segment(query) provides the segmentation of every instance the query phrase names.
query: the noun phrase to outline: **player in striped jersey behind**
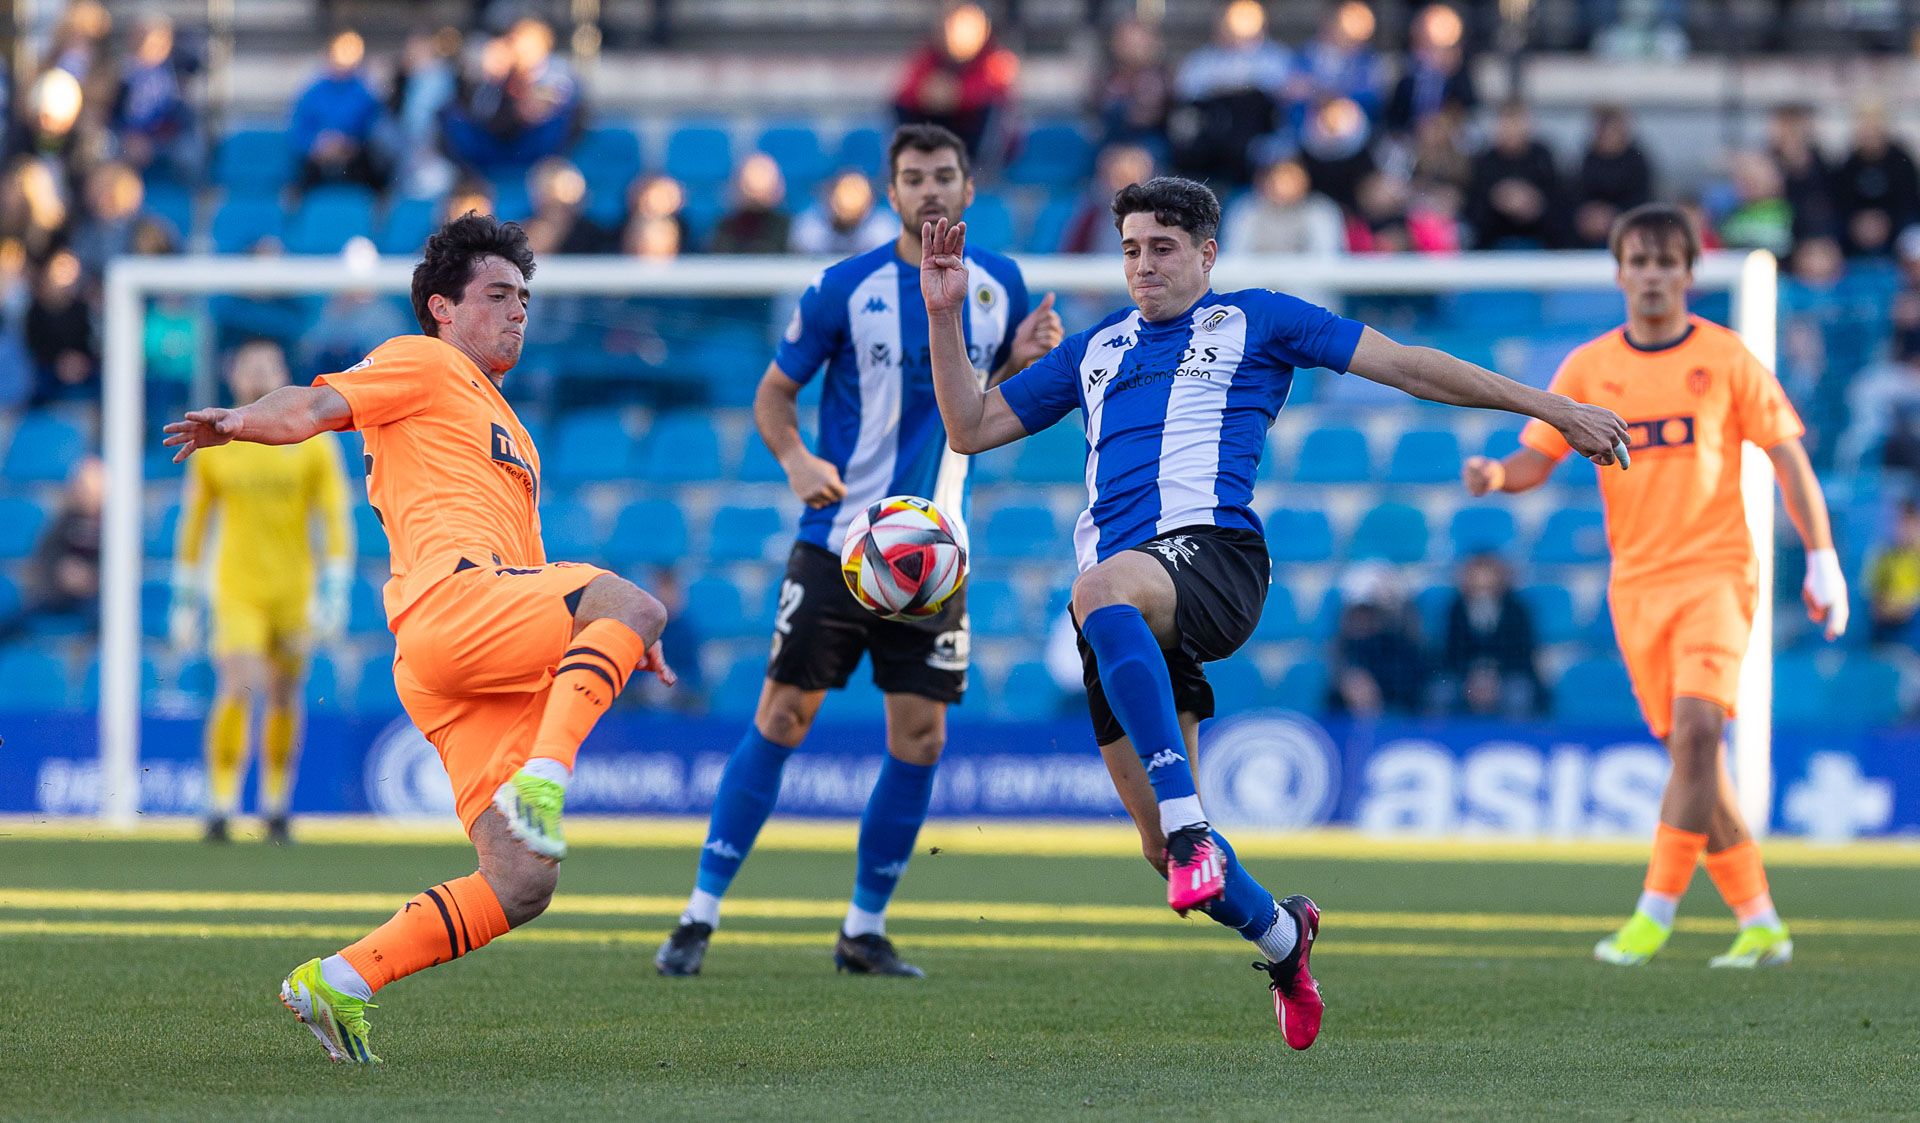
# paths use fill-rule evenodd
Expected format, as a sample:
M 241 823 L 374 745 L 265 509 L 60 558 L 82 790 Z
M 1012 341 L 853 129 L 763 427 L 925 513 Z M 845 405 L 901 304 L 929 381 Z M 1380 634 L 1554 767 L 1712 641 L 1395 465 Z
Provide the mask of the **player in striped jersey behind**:
M 1267 431 L 1285 401 L 1297 366 L 1348 371 L 1441 403 L 1510 410 L 1540 419 L 1562 433 L 1570 447 L 1601 465 L 1625 462 L 1627 427 L 1613 412 L 1527 387 L 1431 348 L 1402 346 L 1370 328 L 1279 292 L 1257 289 L 1221 294 L 1209 289 L 1221 207 L 1208 187 L 1165 176 L 1117 192 L 1113 205 L 1133 307 L 1113 313 L 996 388 L 984 389 L 970 372 L 960 318 L 970 290 L 964 224 L 929 223 L 921 273 L 940 411 L 954 449 L 971 454 L 997 447 L 1052 426 L 1077 408 L 1086 420 L 1088 505 L 1073 536 L 1080 572 L 1072 597 L 1096 739 L 1153 866 L 1168 878 L 1168 903 L 1179 913 L 1198 908 L 1258 946 L 1284 1039 L 1295 1050 L 1309 1047 L 1317 1035 L 1324 1007 L 1307 963 L 1321 914 L 1307 896 L 1276 899 L 1240 865 L 1226 839 L 1209 827 L 1192 775 L 1200 722 L 1215 712 L 1202 664 L 1231 656 L 1252 634 L 1264 605 L 1271 564 L 1251 499 Z
M 864 652 L 872 660 L 874 684 L 886 695 L 887 751 L 860 825 L 852 901 L 834 950 L 838 967 L 858 973 L 919 977 L 921 970 L 901 960 L 885 934 L 884 913 L 930 805 L 935 767 L 945 742 L 946 707 L 962 699 L 970 650 L 963 589 L 931 620 L 913 623 L 886 621 L 859 607 L 841 580 L 838 556 L 848 525 L 864 508 L 893 494 L 918 495 L 957 515 L 964 507 L 968 460 L 950 451 L 936 406 L 929 367 L 928 321 L 918 282 L 923 222 L 956 221 L 973 198 L 967 151 L 958 137 L 937 125 L 904 125 L 889 146 L 888 198 L 903 224 L 898 239 L 832 266 L 806 291 L 756 395 L 755 414 L 760 433 L 783 467 L 793 492 L 807 505 L 780 590 L 771 655 L 755 719 L 723 771 L 688 908 L 654 960 L 662 975 L 698 975 L 725 895 L 772 810 L 788 756 L 803 742 L 828 690 L 845 687 Z M 981 387 L 1018 371 L 1056 345 L 1063 331 L 1049 295 L 1032 309 L 1018 266 L 1002 255 L 969 249 L 977 275 L 959 322 L 969 377 Z M 825 367 L 817 448 L 807 449 L 797 427 L 799 391 Z

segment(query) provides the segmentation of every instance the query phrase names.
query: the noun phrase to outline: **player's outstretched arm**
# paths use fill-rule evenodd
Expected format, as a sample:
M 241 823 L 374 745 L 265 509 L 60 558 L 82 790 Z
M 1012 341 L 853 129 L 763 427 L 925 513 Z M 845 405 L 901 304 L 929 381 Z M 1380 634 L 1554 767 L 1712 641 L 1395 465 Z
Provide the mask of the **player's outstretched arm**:
M 1028 435 L 998 387 L 983 392 L 966 349 L 963 320 L 969 275 L 964 260 L 965 222 L 949 227 L 945 219 L 923 225 L 921 287 L 928 313 L 931 356 L 936 397 L 951 449 L 967 455 L 998 447 Z
M 1825 625 L 1825 637 L 1831 641 L 1839 638 L 1847 628 L 1850 611 L 1846 581 L 1838 559 L 1823 491 L 1800 439 L 1791 437 L 1765 450 L 1773 463 L 1786 509 L 1806 549 L 1806 574 L 1803 586 L 1803 599 L 1811 622 Z
M 345 398 L 337 391 L 323 384 L 318 386 L 284 386 L 239 409 L 210 408 L 188 412 L 181 421 L 166 424 L 163 444 L 177 449 L 173 462 L 181 462 L 198 449 L 212 447 L 238 440 L 271 445 L 295 444 L 321 433 L 346 428 L 351 420 L 351 410 Z
M 1462 481 L 1470 494 L 1477 497 L 1496 491 L 1518 493 L 1529 491 L 1545 483 L 1556 464 L 1550 457 L 1530 448 L 1521 448 L 1501 459 L 1478 456 L 1469 457 L 1462 467 Z
M 1370 327 L 1365 329 L 1348 368 L 1352 372 L 1426 400 L 1461 406 L 1504 410 L 1536 418 L 1559 430 L 1573 450 L 1599 465 L 1628 464 L 1626 424 L 1615 413 L 1602 407 L 1578 403 L 1564 396 L 1532 388 L 1433 348 L 1401 345 Z

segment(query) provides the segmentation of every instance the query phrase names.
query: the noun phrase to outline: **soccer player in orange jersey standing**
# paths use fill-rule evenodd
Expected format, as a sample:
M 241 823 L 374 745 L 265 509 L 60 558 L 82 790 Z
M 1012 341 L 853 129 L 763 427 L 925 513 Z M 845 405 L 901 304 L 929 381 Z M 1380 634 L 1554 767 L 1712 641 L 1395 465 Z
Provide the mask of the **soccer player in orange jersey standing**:
M 1805 429 L 1778 382 L 1732 331 L 1689 314 L 1685 298 L 1699 250 L 1698 235 L 1678 208 L 1650 203 L 1620 217 L 1609 239 L 1628 310 L 1627 324 L 1573 351 L 1556 374 L 1551 389 L 1580 401 L 1608 406 L 1628 420 L 1633 472 L 1600 474 L 1612 564 L 1609 595 L 1616 633 L 1638 702 L 1652 731 L 1666 742 L 1672 762 L 1643 893 L 1629 922 L 1594 948 L 1598 960 L 1621 965 L 1641 965 L 1659 951 L 1671 933 L 1678 904 L 1704 854 L 1710 878 L 1739 920 L 1740 932 L 1729 952 L 1712 960 L 1713 966 L 1754 967 L 1789 963 L 1793 944 L 1772 903 L 1759 851 L 1741 815 L 1724 759 L 1723 732 L 1733 710 L 1756 599 L 1756 564 L 1740 486 L 1743 441 L 1759 445 L 1772 460 L 1790 517 L 1808 551 L 1804 598 L 1809 616 L 1832 641 L 1845 631 L 1849 605 L 1821 490 L 1800 439 Z M 1499 461 L 1477 456 L 1464 464 L 1464 481 L 1471 494 L 1526 491 L 1542 484 L 1569 449 L 1553 429 L 1531 421 L 1521 435 L 1522 448 Z
M 522 353 L 534 260 L 521 227 L 469 212 L 431 237 L 412 279 L 412 304 L 423 334 L 394 338 L 347 371 L 320 376 L 311 387 L 283 387 L 240 409 L 200 409 L 165 427 L 177 459 L 233 440 L 289 445 L 335 429 L 359 429 L 365 437 L 369 497 L 390 541 L 392 576 L 383 593 L 389 625 L 396 638 L 395 683 L 409 716 L 439 752 L 453 782 L 460 818 L 478 852 L 478 872 L 427 889 L 366 937 L 324 960 L 312 959 L 287 975 L 280 996 L 337 1060 L 372 1063 L 364 1012 L 374 991 L 398 978 L 471 952 L 545 910 L 566 850 L 560 823 L 564 792 L 579 745 L 637 668 L 674 682 L 657 642 L 667 614 L 656 599 L 630 582 L 594 566 L 546 560 L 538 512 L 540 456 L 499 387 Z

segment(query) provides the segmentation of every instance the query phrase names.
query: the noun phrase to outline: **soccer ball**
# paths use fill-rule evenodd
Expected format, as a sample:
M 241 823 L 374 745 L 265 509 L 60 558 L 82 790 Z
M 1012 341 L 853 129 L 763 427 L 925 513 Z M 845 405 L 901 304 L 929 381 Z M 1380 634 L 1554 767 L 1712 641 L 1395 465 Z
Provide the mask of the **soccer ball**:
M 966 579 L 968 564 L 965 532 L 958 521 L 943 513 L 929 500 L 912 496 L 893 496 L 876 502 L 858 514 L 848 527 L 841 552 L 841 573 L 850 592 L 863 607 L 888 620 L 921 621 L 937 615 Z

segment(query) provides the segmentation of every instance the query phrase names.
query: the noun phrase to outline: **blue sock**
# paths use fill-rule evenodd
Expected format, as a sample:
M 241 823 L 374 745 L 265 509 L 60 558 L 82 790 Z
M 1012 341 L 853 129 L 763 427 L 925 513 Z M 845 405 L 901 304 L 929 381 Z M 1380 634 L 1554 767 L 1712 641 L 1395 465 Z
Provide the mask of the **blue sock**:
M 862 817 L 857 846 L 857 865 L 852 903 L 855 908 L 874 914 L 883 913 L 911 856 L 916 838 L 929 809 L 936 766 L 907 763 L 887 754 Z
M 793 750 L 768 740 L 752 726 L 727 761 L 714 800 L 707 840 L 700 856 L 696 888 L 717 897 L 724 895 L 752 847 L 777 800 L 783 768 Z
M 1239 862 L 1231 845 L 1216 831 L 1211 835 L 1227 862 L 1224 893 L 1202 908 L 1216 922 L 1239 931 L 1247 940 L 1257 942 L 1274 926 L 1278 912 L 1275 898 Z
M 1159 803 L 1197 796 L 1165 657 L 1140 611 L 1129 605 L 1112 605 L 1093 610 L 1082 622 L 1082 634 L 1095 654 L 1101 683 L 1109 705 L 1142 761 Z

